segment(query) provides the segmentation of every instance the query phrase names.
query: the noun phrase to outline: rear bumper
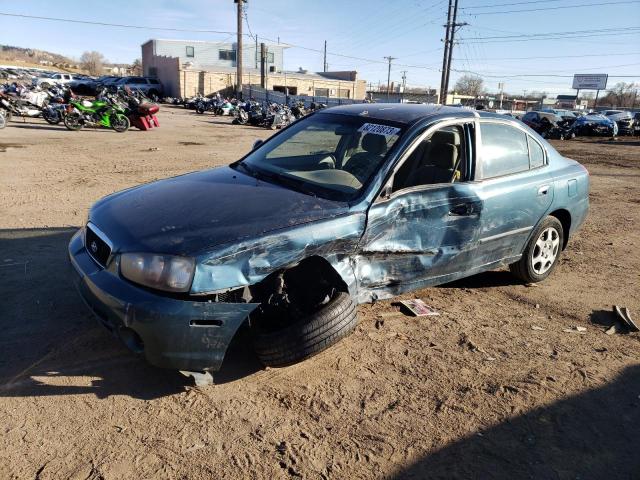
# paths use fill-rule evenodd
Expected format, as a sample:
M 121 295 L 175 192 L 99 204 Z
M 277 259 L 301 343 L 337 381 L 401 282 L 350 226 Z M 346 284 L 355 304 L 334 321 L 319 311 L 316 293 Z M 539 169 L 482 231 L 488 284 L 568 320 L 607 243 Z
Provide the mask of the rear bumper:
M 102 324 L 125 343 L 131 350 L 144 354 L 148 362 L 159 367 L 195 371 L 214 371 L 219 370 L 228 346 L 237 330 L 247 317 L 259 305 L 254 303 L 214 303 L 187 301 L 164 297 L 139 288 L 120 278 L 117 274 L 101 268 L 89 255 L 84 247 L 81 230 L 72 237 L 68 248 L 69 258 L 74 271 L 74 283 L 85 302 L 96 315 Z

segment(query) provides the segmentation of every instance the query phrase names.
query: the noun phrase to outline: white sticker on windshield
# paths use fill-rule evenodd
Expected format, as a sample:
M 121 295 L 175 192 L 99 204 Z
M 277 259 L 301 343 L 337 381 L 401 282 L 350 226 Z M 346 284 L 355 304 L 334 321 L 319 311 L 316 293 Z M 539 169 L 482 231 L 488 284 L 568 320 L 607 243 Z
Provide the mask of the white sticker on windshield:
M 395 135 L 397 135 L 400 130 L 400 128 L 393 127 L 385 125 L 369 123 L 364 123 L 358 130 L 359 132 L 366 133 L 381 135 L 388 137 Z

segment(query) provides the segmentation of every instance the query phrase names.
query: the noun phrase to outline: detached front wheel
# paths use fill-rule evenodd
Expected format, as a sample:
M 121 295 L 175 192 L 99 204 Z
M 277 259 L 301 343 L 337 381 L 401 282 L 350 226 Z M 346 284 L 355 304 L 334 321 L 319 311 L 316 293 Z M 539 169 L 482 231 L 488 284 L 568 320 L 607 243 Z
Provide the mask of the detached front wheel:
M 558 219 L 549 215 L 542 222 L 535 231 L 526 247 L 522 257 L 518 262 L 510 265 L 510 271 L 517 277 L 527 283 L 534 283 L 539 282 L 547 278 L 556 266 L 561 254 L 564 237 L 564 233 L 562 225 Z
M 319 353 L 333 345 L 354 331 L 357 324 L 356 306 L 348 293 L 342 292 L 336 292 L 331 300 L 324 305 L 317 311 L 288 325 L 275 329 L 264 330 L 259 324 L 252 326 L 255 352 L 259 359 L 265 366 L 276 367 L 282 367 L 294 364 Z

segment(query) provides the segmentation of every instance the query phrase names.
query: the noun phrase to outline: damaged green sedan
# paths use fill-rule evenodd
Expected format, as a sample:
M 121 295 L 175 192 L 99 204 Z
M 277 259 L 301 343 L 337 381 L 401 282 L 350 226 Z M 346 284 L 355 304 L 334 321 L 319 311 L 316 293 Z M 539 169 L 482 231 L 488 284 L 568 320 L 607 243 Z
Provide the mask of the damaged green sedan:
M 365 104 L 332 108 L 310 115 L 256 145 L 248 155 L 230 165 L 146 184 L 107 196 L 92 206 L 87 223 L 72 238 L 68 248 L 80 293 L 102 323 L 135 352 L 142 353 L 152 365 L 194 372 L 218 371 L 229 344 L 240 326 L 248 321 L 258 358 L 267 366 L 286 366 L 316 354 L 351 333 L 356 325 L 356 304 L 390 297 L 417 288 L 444 283 L 504 265 L 525 283 L 543 281 L 553 270 L 571 235 L 580 227 L 588 212 L 589 177 L 585 167 L 558 154 L 553 147 L 522 123 L 499 115 L 456 108 L 419 105 Z

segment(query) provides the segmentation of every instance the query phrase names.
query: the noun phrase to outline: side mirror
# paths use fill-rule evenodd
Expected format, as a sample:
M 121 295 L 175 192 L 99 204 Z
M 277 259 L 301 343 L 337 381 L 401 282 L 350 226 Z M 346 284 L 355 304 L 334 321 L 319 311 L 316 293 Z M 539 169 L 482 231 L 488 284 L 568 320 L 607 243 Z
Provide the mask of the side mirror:
M 264 142 L 264 140 L 258 139 L 254 142 L 252 149 L 253 150 L 255 150 L 261 146 Z

